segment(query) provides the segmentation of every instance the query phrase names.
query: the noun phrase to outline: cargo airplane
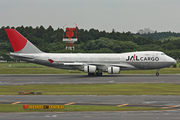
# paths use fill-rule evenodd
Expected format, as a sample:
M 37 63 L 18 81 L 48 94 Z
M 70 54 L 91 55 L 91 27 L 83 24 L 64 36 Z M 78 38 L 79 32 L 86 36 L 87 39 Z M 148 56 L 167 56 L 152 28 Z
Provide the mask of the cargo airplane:
M 102 76 L 102 72 L 107 72 L 110 74 L 119 74 L 121 70 L 142 70 L 157 69 L 157 71 L 156 75 L 159 76 L 159 71 L 161 68 L 168 67 L 172 65 L 176 64 L 176 60 L 159 51 L 151 51 L 129 52 L 125 53 L 117 54 L 119 53 L 113 54 L 89 53 L 46 53 L 41 51 L 28 40 L 17 31 L 14 29 L 5 29 L 6 32 L 11 44 L 14 51 L 9 54 L 8 55 L 13 59 L 20 60 L 52 67 L 61 69 L 74 70 L 78 70 L 86 72 L 90 76 L 95 76 L 93 75 Z

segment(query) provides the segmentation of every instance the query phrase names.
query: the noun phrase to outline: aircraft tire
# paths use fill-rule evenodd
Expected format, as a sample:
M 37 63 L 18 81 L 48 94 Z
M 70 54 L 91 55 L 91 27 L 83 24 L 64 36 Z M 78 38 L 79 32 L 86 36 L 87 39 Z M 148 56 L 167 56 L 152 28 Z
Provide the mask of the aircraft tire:
M 159 76 L 159 73 L 157 71 L 156 76 Z
M 102 72 L 100 73 L 99 74 L 97 71 L 96 76 L 102 76 Z
M 94 76 L 94 73 L 88 73 L 88 76 Z
M 100 75 L 98 76 L 102 76 L 102 72 L 98 74 Z

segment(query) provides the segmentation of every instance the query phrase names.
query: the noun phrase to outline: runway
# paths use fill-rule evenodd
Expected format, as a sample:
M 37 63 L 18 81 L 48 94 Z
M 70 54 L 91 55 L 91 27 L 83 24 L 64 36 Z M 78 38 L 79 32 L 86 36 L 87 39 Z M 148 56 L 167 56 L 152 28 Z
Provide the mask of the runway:
M 35 84 L 99 84 L 103 83 L 105 84 L 122 83 L 173 83 L 180 84 L 180 75 L 162 75 L 158 76 L 152 75 L 123 75 L 119 74 L 121 75 L 110 75 L 96 76 L 90 77 L 86 75 L 0 75 L 0 85 L 16 85 Z
M 51 120 L 49 119 L 56 120 L 62 119 L 65 120 L 72 120 L 70 119 L 77 120 L 179 120 L 180 118 L 180 111 L 178 110 L 171 110 L 167 111 L 132 111 L 114 112 L 58 112 L 55 113 L 51 112 L 42 113 L 44 112 L 32 113 L 0 113 L 0 119 L 3 120 L 20 120 L 18 119 L 31 120 L 33 119 L 38 120 Z

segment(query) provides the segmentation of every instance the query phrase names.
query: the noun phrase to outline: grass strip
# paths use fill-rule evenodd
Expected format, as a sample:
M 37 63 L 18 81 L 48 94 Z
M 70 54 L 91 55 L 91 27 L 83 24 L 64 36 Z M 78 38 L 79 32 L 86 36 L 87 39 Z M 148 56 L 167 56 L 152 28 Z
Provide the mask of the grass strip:
M 86 73 L 76 70 L 72 70 L 68 71 L 70 70 L 65 70 L 53 68 L 0 68 L 0 74 L 86 74 Z
M 81 71 L 75 70 L 67 70 L 52 68 L 41 65 L 39 65 L 31 63 L 0 63 L 0 74 L 88 74 Z M 156 70 L 131 70 L 127 71 L 121 71 L 120 74 L 154 74 L 158 71 Z M 175 68 L 169 67 L 171 68 L 166 68 L 159 70 L 160 74 L 180 74 L 180 68 Z M 180 64 L 179 62 L 178 65 Z
M 83 74 L 87 75 L 87 73 L 82 72 L 84 71 L 72 70 L 65 70 L 61 69 L 51 68 L 45 67 L 47 68 L 0 68 L 0 74 Z M 129 71 L 125 70 L 127 71 L 121 71 L 120 74 L 154 74 L 154 76 L 157 71 L 158 70 L 127 70 Z M 159 71 L 160 74 L 180 74 L 180 68 L 164 68 Z M 108 73 L 103 73 L 106 74 Z
M 61 84 L 51 85 L 47 84 L 41 85 L 28 85 L 8 86 L 0 86 L 0 94 L 3 95 L 18 95 L 18 91 L 22 91 L 27 92 L 34 91 L 34 92 L 38 91 L 42 91 L 43 95 L 180 95 L 180 84 L 154 84 L 148 83 L 150 84 Z
M 167 110 L 162 108 L 148 107 L 133 107 L 125 106 L 121 107 L 113 106 L 101 106 L 85 105 L 65 105 L 65 108 L 63 109 L 57 110 L 41 109 L 37 110 L 29 109 L 31 110 L 27 109 L 23 109 L 23 105 L 21 104 L 12 105 L 10 104 L 0 104 L 0 112 L 67 112 L 65 111 L 70 112 L 78 112 L 82 111 L 80 112 L 87 111 L 136 111 L 153 110 Z

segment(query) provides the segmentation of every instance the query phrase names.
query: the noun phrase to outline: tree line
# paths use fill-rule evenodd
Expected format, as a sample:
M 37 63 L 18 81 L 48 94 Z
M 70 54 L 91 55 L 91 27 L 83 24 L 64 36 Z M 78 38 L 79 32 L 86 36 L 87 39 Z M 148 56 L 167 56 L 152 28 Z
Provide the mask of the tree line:
M 155 40 L 161 40 L 171 37 L 171 36 L 176 37 L 180 37 L 180 33 L 177 33 L 169 31 L 167 32 L 159 32 L 144 34 L 136 33 L 135 35 L 141 36 L 142 37 L 146 37 L 146 38 L 150 37 Z
M 30 41 L 41 50 L 45 52 L 58 53 L 119 53 L 137 51 L 160 51 L 164 52 L 168 55 L 176 59 L 180 59 L 180 39 L 172 40 L 161 41 L 155 40 L 150 36 L 148 37 L 143 37 L 139 35 L 134 35 L 133 33 L 129 32 L 117 32 L 113 29 L 111 32 L 101 31 L 98 30 L 93 28 L 89 30 L 86 30 L 77 28 L 78 41 L 76 42 L 75 43 L 75 50 L 65 50 L 65 43 L 62 41 L 63 37 L 63 28 L 53 29 L 51 25 L 47 28 L 42 27 L 44 26 L 39 26 L 35 28 L 34 28 L 30 26 L 24 27 L 25 26 L 15 27 L 10 27 L 15 29 Z M 6 27 L 1 27 L 0 30 L 0 56 L 7 58 L 5 59 L 9 59 L 6 54 L 6 53 L 13 52 L 13 50 L 11 46 L 5 31 L 6 28 L 11 28 L 8 26 Z

